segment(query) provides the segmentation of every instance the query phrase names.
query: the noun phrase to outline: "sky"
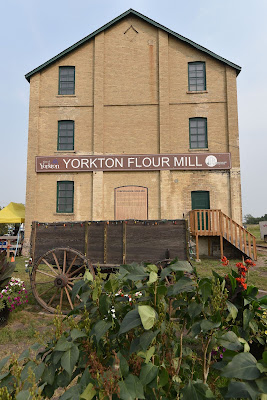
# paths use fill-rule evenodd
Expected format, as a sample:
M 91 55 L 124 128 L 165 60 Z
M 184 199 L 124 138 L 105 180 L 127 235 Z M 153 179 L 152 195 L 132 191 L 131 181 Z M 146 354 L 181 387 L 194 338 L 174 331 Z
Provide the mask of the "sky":
M 1 2 L 0 8 L 1 14 L 0 35 L 1 39 L 0 52 L 1 57 L 0 70 L 2 78 L 0 104 L 1 123 L 0 128 L 0 151 L 1 169 L 0 206 L 7 206 L 11 201 L 25 203 L 28 117 L 29 109 L 29 85 L 24 75 L 84 37 L 127 10 L 132 8 L 183 36 L 188 38 L 243 68 L 237 79 L 242 191 L 243 215 L 263 216 L 267 211 L 267 125 L 265 118 L 267 111 L 267 81 L 266 77 L 267 55 L 267 0 L 191 0 L 187 2 L 179 0 L 167 0 L 163 1 L 151 0 L 63 0 L 15 0 Z

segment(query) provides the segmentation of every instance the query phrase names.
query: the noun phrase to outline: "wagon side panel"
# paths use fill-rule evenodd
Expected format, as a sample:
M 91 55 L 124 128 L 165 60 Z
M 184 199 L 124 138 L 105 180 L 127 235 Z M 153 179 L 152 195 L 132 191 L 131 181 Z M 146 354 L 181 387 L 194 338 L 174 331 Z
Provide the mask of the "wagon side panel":
M 34 259 L 34 262 L 38 260 L 40 256 L 41 256 L 51 249 L 58 247 L 70 247 L 79 251 L 84 254 L 85 232 L 85 227 L 84 223 L 80 223 L 50 224 L 44 224 L 36 222 L 35 225 L 34 253 L 32 255 Z
M 176 257 L 181 260 L 187 260 L 186 224 L 184 220 L 178 220 L 174 221 L 159 222 L 135 223 L 128 222 L 126 230 L 126 259 L 127 263 L 145 261 L 154 263 L 161 260 L 165 259 L 167 255 L 171 258 L 175 258 Z

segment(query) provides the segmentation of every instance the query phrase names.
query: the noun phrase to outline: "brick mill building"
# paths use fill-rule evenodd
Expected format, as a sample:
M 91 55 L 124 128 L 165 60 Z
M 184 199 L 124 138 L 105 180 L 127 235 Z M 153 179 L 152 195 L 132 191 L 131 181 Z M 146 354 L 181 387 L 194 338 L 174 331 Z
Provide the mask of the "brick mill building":
M 27 177 L 25 247 L 29 245 L 32 221 L 51 222 L 69 221 L 138 219 L 147 220 L 188 218 L 191 209 L 219 210 L 239 225 L 242 219 L 236 78 L 240 71 L 240 67 L 131 9 L 27 74 L 26 78 L 30 83 L 30 100 Z

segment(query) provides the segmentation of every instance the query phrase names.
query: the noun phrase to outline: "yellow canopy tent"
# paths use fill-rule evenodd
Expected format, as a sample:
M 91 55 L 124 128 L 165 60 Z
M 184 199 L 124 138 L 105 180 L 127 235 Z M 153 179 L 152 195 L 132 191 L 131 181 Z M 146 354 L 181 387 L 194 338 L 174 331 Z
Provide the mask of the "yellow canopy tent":
M 10 204 L 1 210 L 0 211 L 0 223 L 10 224 L 19 223 L 23 223 L 25 220 L 25 208 L 24 204 L 11 202 Z

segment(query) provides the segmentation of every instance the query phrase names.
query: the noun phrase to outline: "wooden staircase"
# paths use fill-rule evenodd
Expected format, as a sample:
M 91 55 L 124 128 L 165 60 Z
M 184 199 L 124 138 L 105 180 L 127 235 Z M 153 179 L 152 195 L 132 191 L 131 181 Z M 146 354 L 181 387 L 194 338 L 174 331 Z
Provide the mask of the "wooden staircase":
M 240 225 L 234 221 L 220 210 L 212 209 L 205 209 L 201 210 L 192 210 L 189 214 L 189 225 L 191 234 L 196 237 L 196 258 L 199 259 L 199 246 L 198 242 L 199 236 L 220 236 L 220 241 L 221 259 L 223 256 L 223 239 L 225 239 L 239 250 L 245 255 L 255 260 L 257 259 L 256 239 L 253 235 Z

